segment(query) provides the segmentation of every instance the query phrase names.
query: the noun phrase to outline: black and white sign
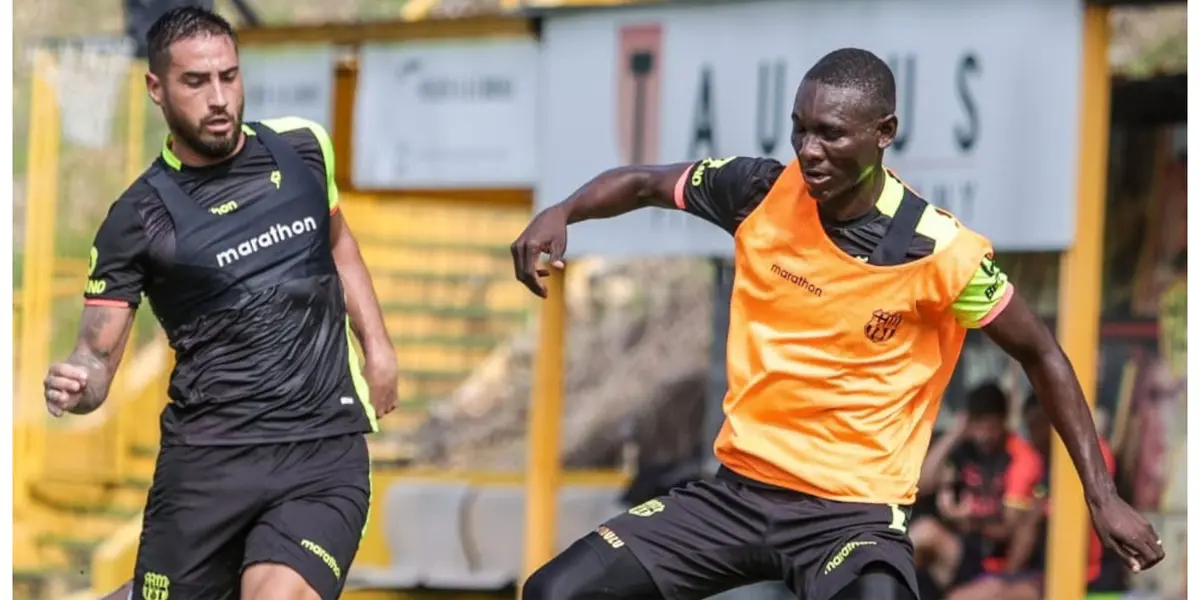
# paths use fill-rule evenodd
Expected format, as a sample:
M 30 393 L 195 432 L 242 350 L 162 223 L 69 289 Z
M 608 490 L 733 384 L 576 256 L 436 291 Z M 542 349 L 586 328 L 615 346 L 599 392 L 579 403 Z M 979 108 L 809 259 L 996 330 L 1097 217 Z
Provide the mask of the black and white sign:
M 245 99 L 245 120 L 252 121 L 290 116 L 301 117 L 319 123 L 328 130 L 331 128 L 333 112 L 333 91 L 335 76 L 335 55 L 333 46 L 323 45 L 246 46 L 240 51 Z
M 931 201 L 951 211 L 1003 250 L 1056 250 L 1070 246 L 1073 237 L 1078 129 L 1082 3 L 1077 0 L 945 0 L 804 2 L 775 0 L 550 13 L 543 29 L 542 130 L 537 199 L 539 208 L 560 201 L 597 173 L 630 160 L 664 163 L 734 155 L 771 156 L 786 162 L 795 155 L 790 145 L 790 113 L 795 90 L 807 69 L 826 52 L 848 45 L 870 49 L 890 63 L 897 78 L 901 133 L 885 162 Z M 570 245 L 571 254 L 730 254 L 733 244 L 726 233 L 675 211 L 647 210 L 608 221 L 573 226 Z
M 537 88 L 538 50 L 534 39 L 500 38 L 418 42 L 364 46 L 361 53 L 354 131 L 354 183 L 362 189 L 524 187 L 532 186 L 535 178 L 535 117 Z

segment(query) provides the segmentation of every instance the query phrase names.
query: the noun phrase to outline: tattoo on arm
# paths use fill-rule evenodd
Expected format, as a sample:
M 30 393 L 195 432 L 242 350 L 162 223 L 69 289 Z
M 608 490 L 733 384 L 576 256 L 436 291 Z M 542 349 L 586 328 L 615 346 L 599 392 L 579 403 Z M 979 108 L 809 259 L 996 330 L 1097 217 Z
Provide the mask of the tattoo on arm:
M 79 405 L 71 412 L 85 414 L 93 411 L 101 405 L 107 396 L 112 379 L 120 363 L 133 323 L 134 309 L 129 307 L 86 306 L 83 312 L 75 349 L 66 362 L 85 369 L 89 374 Z

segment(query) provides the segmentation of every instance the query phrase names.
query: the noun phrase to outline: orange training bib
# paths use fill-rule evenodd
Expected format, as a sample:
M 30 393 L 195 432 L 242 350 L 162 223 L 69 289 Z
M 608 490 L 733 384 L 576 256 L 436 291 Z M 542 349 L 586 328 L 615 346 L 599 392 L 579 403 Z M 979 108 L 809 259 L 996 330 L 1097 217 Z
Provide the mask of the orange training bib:
M 916 484 L 943 392 L 959 356 L 965 334 L 949 308 L 991 248 L 984 238 L 963 227 L 946 247 L 925 258 L 899 266 L 881 267 L 864 263 L 836 248 L 821 226 L 815 201 L 808 195 L 796 160 L 790 163 L 763 202 L 738 228 L 735 238 L 736 274 L 732 298 L 727 357 L 729 389 L 724 401 L 726 419 L 715 444 L 715 454 L 727 468 L 755 480 L 837 501 L 909 504 L 915 499 Z

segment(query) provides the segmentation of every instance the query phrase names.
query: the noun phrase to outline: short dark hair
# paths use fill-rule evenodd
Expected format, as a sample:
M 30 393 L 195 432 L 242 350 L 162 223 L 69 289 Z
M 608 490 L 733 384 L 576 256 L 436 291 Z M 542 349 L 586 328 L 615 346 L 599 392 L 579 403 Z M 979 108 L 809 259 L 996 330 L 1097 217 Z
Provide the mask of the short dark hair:
M 147 32 L 148 63 L 151 71 L 157 74 L 165 73 L 170 61 L 170 46 L 177 41 L 203 35 L 229 36 L 237 44 L 237 38 L 233 28 L 227 20 L 214 12 L 196 6 L 185 6 L 169 10 L 156 20 Z
M 966 401 L 966 411 L 969 418 L 974 418 L 996 416 L 1007 417 L 1008 411 L 1008 400 L 1004 391 L 995 382 L 989 382 L 978 386 L 969 392 Z
M 867 95 L 881 115 L 894 113 L 896 108 L 896 86 L 894 74 L 888 64 L 870 51 L 858 48 L 842 48 L 826 54 L 806 73 L 804 80 L 839 87 L 855 89 Z

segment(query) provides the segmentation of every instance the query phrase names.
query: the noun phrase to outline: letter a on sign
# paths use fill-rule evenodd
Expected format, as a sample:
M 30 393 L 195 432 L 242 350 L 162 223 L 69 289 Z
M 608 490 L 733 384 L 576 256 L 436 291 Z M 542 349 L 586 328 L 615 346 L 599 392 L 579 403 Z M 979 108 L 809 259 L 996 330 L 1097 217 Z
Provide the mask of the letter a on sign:
M 616 68 L 618 101 L 616 105 L 618 113 L 615 120 L 622 164 L 645 164 L 658 162 L 659 140 L 661 45 L 662 31 L 658 24 L 627 26 L 619 30 L 618 54 Z

